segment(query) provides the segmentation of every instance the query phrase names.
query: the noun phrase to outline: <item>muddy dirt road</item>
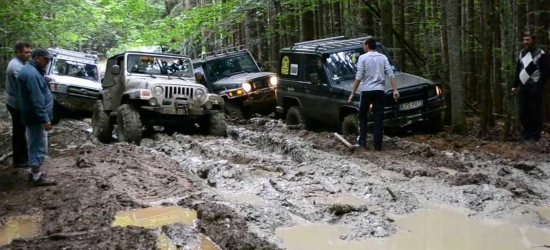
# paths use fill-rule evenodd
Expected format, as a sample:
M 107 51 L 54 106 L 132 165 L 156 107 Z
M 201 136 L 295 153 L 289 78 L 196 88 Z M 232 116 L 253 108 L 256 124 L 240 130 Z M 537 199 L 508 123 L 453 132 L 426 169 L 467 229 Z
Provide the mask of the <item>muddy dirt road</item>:
M 292 250 L 315 249 L 497 249 L 501 250 L 542 249 L 550 245 L 550 164 L 547 153 L 550 146 L 547 142 L 531 145 L 502 144 L 502 148 L 518 151 L 512 155 L 506 150 L 479 149 L 486 145 L 447 150 L 430 142 L 446 141 L 446 136 L 385 138 L 385 151 L 380 153 L 364 150 L 350 151 L 330 133 L 289 130 L 281 121 L 265 118 L 254 118 L 249 122 L 230 125 L 228 138 L 219 138 L 178 134 L 171 136 L 158 133 L 143 141 L 140 147 L 124 144 L 102 145 L 90 136 L 91 127 L 87 121 L 64 120 L 51 134 L 51 156 L 46 165 L 49 175 L 59 180 L 60 186 L 34 190 L 26 185 L 24 172 L 10 169 L 7 163 L 0 164 L 0 246 L 10 228 L 23 227 L 14 238 L 28 235 L 27 239 L 18 239 L 0 249 L 54 249 L 258 249 L 287 249 Z M 0 122 L 0 156 L 9 152 L 9 123 Z M 132 210 L 156 207 L 152 210 Z

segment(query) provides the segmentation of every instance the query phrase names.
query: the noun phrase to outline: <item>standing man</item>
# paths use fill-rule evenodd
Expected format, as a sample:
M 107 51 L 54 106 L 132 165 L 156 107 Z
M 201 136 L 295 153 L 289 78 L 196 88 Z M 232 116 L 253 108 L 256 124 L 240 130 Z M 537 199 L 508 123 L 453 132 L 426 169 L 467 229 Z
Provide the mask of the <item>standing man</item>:
M 523 141 L 539 141 L 541 137 L 542 123 L 543 87 L 548 80 L 550 68 L 549 57 L 545 51 L 536 46 L 536 36 L 532 33 L 525 33 L 523 39 L 524 49 L 520 52 L 518 60 L 512 91 L 513 94 L 519 94 L 519 98 L 520 120 L 523 128 L 522 135 Z
M 53 97 L 50 89 L 44 77 L 45 70 L 50 61 L 51 56 L 47 50 L 41 48 L 37 48 L 31 53 L 32 60 L 25 66 L 21 70 L 18 79 L 20 85 L 19 92 L 19 98 L 21 106 L 22 120 L 27 130 L 28 156 L 29 158 L 28 163 L 31 168 L 29 175 L 29 180 L 33 182 L 35 186 L 45 186 L 56 185 L 55 181 L 46 178 L 41 171 L 41 167 L 48 153 L 48 142 L 47 131 L 51 130 L 52 126 L 50 122 L 53 116 Z
M 366 134 L 368 122 L 367 117 L 370 105 L 372 104 L 374 113 L 374 148 L 378 151 L 382 151 L 383 127 L 383 118 L 385 94 L 385 75 L 389 76 L 391 80 L 391 85 L 393 89 L 393 96 L 395 100 L 400 97 L 396 86 L 396 82 L 393 71 L 386 56 L 376 52 L 377 43 L 373 38 L 368 38 L 364 43 L 364 48 L 367 53 L 360 56 L 357 65 L 357 72 L 353 90 L 347 102 L 353 102 L 354 97 L 357 90 L 361 91 L 359 114 L 359 136 L 357 140 L 360 147 L 366 148 Z
M 28 159 L 27 155 L 26 130 L 21 121 L 21 116 L 20 105 L 18 96 L 19 88 L 18 80 L 17 79 L 20 71 L 29 59 L 31 54 L 31 48 L 29 44 L 24 42 L 18 42 L 15 47 L 16 57 L 9 62 L 6 72 L 6 105 L 12 119 L 12 139 L 13 161 L 13 167 L 20 168 L 28 167 L 27 161 Z

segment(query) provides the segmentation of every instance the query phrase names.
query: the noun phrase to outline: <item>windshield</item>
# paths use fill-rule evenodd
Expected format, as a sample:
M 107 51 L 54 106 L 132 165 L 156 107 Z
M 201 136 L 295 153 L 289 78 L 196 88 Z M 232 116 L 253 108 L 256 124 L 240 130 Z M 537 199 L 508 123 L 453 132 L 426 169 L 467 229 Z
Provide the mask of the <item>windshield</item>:
M 193 77 L 193 70 L 191 66 L 191 62 L 189 58 L 181 58 L 169 57 L 146 55 L 132 55 L 128 55 L 127 71 L 130 73 L 135 73 L 155 75 L 166 75 L 184 77 Z
M 332 79 L 336 81 L 346 79 L 350 79 L 355 78 L 357 70 L 357 66 L 356 64 L 360 56 L 365 53 L 364 49 L 360 48 L 352 50 L 334 53 L 330 54 L 326 61 L 327 67 L 329 70 L 329 75 Z M 386 48 L 378 44 L 377 51 L 378 52 L 387 56 L 388 54 Z M 388 58 L 389 62 L 393 69 L 396 70 L 393 62 L 389 56 Z
M 258 72 L 260 71 L 257 65 L 254 60 L 250 55 L 251 54 L 246 53 L 238 56 L 212 61 L 206 63 L 207 77 L 215 80 L 226 77 L 245 72 L 249 73 L 254 72 Z
M 99 71 L 97 65 L 78 62 L 73 61 L 64 59 L 57 59 L 53 68 L 52 71 L 54 75 L 67 76 L 73 77 L 99 82 Z

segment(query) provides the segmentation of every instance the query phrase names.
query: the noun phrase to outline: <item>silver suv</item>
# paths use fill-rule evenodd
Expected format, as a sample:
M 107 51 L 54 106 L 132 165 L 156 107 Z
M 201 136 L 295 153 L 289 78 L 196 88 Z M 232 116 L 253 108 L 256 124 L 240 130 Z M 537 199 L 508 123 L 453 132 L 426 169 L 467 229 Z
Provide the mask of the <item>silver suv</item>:
M 102 83 L 103 89 L 93 109 L 92 123 L 94 135 L 102 142 L 109 142 L 112 138 L 113 125 L 116 121 L 119 141 L 122 141 L 139 144 L 141 140 L 143 127 L 150 129 L 155 125 L 164 126 L 165 130 L 181 131 L 194 129 L 197 123 L 202 132 L 209 135 L 226 136 L 226 123 L 222 112 L 224 101 L 220 96 L 207 93 L 207 89 L 196 81 L 201 81 L 202 73 L 195 76 L 191 60 L 186 56 L 158 53 L 128 51 L 108 59 L 105 76 Z

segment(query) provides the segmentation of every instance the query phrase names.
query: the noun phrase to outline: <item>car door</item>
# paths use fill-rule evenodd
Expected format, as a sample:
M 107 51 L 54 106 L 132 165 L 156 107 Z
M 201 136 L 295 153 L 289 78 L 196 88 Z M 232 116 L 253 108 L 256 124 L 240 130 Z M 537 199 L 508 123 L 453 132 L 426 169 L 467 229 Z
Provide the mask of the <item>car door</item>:
M 305 82 L 310 83 L 306 85 L 306 96 L 308 109 L 307 112 L 311 113 L 311 117 L 322 122 L 326 123 L 330 122 L 331 111 L 330 84 L 328 80 L 326 70 L 322 58 L 318 55 L 303 55 L 303 63 L 305 72 L 303 76 Z
M 281 56 L 280 65 L 278 73 L 280 79 L 280 83 L 277 89 L 277 96 L 278 104 L 284 108 L 288 109 L 292 105 L 288 103 L 298 102 L 307 117 L 311 114 L 306 111 L 310 108 L 307 106 L 308 100 L 307 102 L 306 87 L 311 83 L 304 82 L 302 77 L 303 75 L 303 69 L 300 67 L 302 56 L 299 54 L 282 53 Z

